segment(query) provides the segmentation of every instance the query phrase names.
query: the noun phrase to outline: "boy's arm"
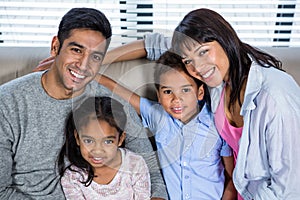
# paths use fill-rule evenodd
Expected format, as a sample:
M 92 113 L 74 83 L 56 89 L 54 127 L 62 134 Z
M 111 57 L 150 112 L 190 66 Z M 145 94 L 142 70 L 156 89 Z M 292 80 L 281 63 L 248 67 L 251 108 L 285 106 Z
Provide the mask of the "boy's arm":
M 98 83 L 106 87 L 110 90 L 115 94 L 116 94 L 122 98 L 126 101 L 130 103 L 139 115 L 140 115 L 140 96 L 126 88 L 117 83 L 117 82 L 106 76 L 105 75 L 97 74 L 96 78 L 95 79 Z
M 232 177 L 234 166 L 234 160 L 233 156 L 229 156 L 227 157 L 223 156 L 222 159 L 224 166 L 224 173 L 225 177 L 224 190 L 222 198 L 222 200 L 236 200 L 237 198 L 237 192 L 234 186 L 233 182 Z

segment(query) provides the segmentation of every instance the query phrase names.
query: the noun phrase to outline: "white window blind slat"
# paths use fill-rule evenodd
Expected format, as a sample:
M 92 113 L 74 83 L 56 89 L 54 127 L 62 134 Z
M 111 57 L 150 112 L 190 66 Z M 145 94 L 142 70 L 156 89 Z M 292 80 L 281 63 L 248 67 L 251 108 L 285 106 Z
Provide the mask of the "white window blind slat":
M 145 0 L 141 1 L 137 0 L 99 0 L 95 1 L 87 0 L 55 0 L 51 1 L 31 0 L 24 0 L 22 1 L 5 1 L 0 3 L 0 46 L 49 46 L 52 38 L 56 33 L 58 24 L 61 18 L 66 11 L 73 7 L 93 7 L 102 11 L 109 19 L 112 25 L 113 32 L 111 48 L 140 38 L 147 32 L 159 31 L 171 36 L 174 29 L 182 18 L 191 10 L 202 7 L 210 8 L 220 13 L 235 29 L 242 40 L 256 46 L 300 46 L 300 0 L 266 0 L 262 1 L 236 0 L 187 0 L 183 1 L 175 0 Z

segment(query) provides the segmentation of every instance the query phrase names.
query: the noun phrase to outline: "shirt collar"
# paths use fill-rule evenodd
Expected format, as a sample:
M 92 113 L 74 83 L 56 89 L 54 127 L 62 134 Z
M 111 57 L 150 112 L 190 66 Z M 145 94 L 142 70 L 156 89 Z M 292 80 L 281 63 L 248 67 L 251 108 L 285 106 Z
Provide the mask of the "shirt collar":
M 255 61 L 250 68 L 247 83 L 245 92 L 244 101 L 241 110 L 240 114 L 243 116 L 247 110 L 252 110 L 256 108 L 254 101 L 255 98 L 261 89 L 263 80 L 262 66 L 258 65 Z

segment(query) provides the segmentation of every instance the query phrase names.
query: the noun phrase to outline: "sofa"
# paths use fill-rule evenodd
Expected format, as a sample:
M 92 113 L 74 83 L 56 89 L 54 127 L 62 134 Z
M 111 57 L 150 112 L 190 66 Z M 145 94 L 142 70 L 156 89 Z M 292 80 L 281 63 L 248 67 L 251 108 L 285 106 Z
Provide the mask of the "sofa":
M 153 75 L 154 63 L 145 59 L 138 59 L 136 60 L 120 62 L 101 66 L 100 72 L 112 78 L 140 95 L 154 100 L 156 97 L 155 89 L 153 83 Z M 50 55 L 50 48 L 44 47 L 0 47 L 0 85 L 8 81 L 26 74 L 31 73 L 32 69 L 37 66 L 40 61 Z M 290 74 L 291 74 L 300 86 L 300 55 L 299 57 L 300 47 L 290 47 L 292 48 L 284 47 L 267 47 L 262 49 L 270 53 L 281 60 L 283 63 L 283 68 Z

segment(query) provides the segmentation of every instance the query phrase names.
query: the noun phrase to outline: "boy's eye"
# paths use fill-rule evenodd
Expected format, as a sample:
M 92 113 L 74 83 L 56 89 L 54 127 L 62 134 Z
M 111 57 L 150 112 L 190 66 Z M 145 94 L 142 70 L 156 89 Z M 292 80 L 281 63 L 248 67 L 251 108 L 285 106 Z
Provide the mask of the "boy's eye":
M 166 94 L 171 94 L 172 92 L 172 90 L 164 90 L 163 93 Z
M 184 88 L 181 90 L 185 93 L 190 92 L 192 90 L 189 88 Z

